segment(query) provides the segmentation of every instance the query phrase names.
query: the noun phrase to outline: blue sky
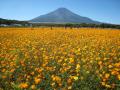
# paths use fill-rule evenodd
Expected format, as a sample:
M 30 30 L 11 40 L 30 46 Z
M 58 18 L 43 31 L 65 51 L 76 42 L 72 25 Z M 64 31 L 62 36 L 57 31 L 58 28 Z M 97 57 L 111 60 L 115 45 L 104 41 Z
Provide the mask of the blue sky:
M 103 22 L 111 23 L 116 24 L 120 24 L 120 0 L 0 0 L 0 18 L 12 19 L 23 20 L 29 20 L 36 17 L 47 13 L 61 7 L 64 7 L 82 16 L 85 16 L 91 18 L 91 19 Z

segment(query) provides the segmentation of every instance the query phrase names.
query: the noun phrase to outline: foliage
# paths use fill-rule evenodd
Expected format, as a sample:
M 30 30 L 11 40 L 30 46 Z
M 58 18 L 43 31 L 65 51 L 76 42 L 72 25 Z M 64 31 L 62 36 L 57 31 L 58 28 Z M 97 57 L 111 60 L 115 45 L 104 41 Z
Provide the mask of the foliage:
M 75 28 L 80 28 L 84 27 L 93 28 L 113 28 L 120 29 L 120 25 L 111 24 L 103 23 L 96 24 L 88 23 L 59 23 L 61 24 L 57 23 L 30 23 L 29 21 L 25 21 L 11 20 L 4 19 L 0 18 L 0 25 L 3 24 L 5 24 L 9 26 L 9 27 L 12 26 L 10 27 L 15 27 L 14 24 L 21 24 L 20 28 L 21 27 L 51 27 L 52 30 L 52 27 L 64 27 L 65 29 L 68 28 L 72 28 L 70 29 Z
M 81 28 L 85 27 L 86 29 L 86 27 L 91 28 L 113 28 L 120 29 L 120 25 L 110 24 L 103 23 L 99 24 L 94 24 L 90 23 L 92 24 L 82 23 L 65 23 L 61 24 L 49 23 L 32 23 L 32 26 L 35 27 L 39 27 L 43 26 L 48 27 L 59 27 L 72 28 L 70 29 L 75 28 Z
M 0 18 L 0 25 L 3 24 L 9 25 L 16 24 L 23 24 L 21 25 L 26 26 L 24 25 L 29 23 L 27 21 L 23 21 L 13 20 L 9 20 Z

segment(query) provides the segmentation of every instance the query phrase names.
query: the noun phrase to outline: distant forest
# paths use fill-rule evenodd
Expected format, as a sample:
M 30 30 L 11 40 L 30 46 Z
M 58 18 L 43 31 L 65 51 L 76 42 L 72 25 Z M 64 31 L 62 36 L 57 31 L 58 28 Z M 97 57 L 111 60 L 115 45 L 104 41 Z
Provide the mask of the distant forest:
M 70 23 L 62 24 L 48 23 L 30 23 L 27 21 L 23 21 L 13 20 L 9 20 L 0 18 L 0 27 L 4 27 L 2 26 L 3 24 L 8 25 L 7 27 L 11 26 L 15 24 L 20 24 L 22 28 L 23 27 L 39 27 L 44 26 L 53 28 L 51 27 L 63 27 L 68 28 L 66 27 L 74 28 L 87 27 L 90 28 L 88 27 L 93 28 L 111 28 L 120 29 L 120 25 L 112 24 L 100 23 L 102 24 L 94 24 L 80 23 L 82 24 L 74 23 Z
M 27 21 L 23 21 L 13 20 L 4 19 L 0 18 L 0 25 L 3 24 L 8 25 L 17 24 L 21 24 L 23 27 L 26 23 L 27 24 L 29 23 Z

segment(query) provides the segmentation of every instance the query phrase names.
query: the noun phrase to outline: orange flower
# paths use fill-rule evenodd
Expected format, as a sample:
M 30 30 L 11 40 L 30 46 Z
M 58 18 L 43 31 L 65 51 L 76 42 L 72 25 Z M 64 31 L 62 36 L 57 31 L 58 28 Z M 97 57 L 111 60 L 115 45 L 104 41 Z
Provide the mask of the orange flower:
M 99 61 L 98 64 L 101 65 L 102 65 L 102 61 Z
M 22 83 L 18 86 L 23 89 L 24 89 L 28 88 L 28 84 L 26 83 Z
M 39 84 L 41 81 L 41 79 L 40 78 L 36 78 L 34 79 L 35 83 L 35 84 Z
M 32 72 L 31 71 L 31 75 L 34 75 L 36 73 Z
M 114 70 L 110 73 L 113 75 L 117 75 L 119 73 L 115 70 Z
M 15 69 L 11 69 L 10 71 L 11 73 L 15 71 Z
M 7 78 L 5 77 L 7 76 L 2 76 L 3 79 Z
M 3 70 L 2 68 L 2 72 L 5 72 L 6 71 L 5 67 Z
M 56 76 L 52 75 L 52 77 L 53 81 L 57 81 L 55 82 L 60 83 L 61 82 L 61 78 L 58 76 Z
M 69 62 L 71 63 L 74 63 L 74 59 L 72 58 L 71 57 Z
M 105 76 L 106 79 L 108 79 L 110 75 L 111 74 L 106 73 Z

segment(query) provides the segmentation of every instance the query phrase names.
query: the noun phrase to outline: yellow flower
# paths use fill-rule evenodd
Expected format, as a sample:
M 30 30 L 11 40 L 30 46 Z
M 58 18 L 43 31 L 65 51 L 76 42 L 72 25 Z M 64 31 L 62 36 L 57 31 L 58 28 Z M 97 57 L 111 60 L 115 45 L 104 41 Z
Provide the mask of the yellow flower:
M 111 86 L 106 84 L 105 87 L 110 88 L 111 88 Z
M 102 85 L 105 86 L 105 82 L 101 82 Z
M 101 65 L 102 65 L 102 61 L 99 61 L 98 64 Z
M 36 86 L 34 84 L 33 86 L 32 84 L 31 89 L 35 90 Z
M 41 79 L 40 78 L 36 78 L 34 79 L 35 83 L 35 84 L 39 84 L 41 81 Z
M 2 68 L 2 72 L 5 72 L 6 71 L 5 67 L 3 70 Z
M 72 58 L 71 57 L 69 62 L 71 63 L 74 63 L 74 59 Z
M 104 60 L 107 60 L 107 58 L 104 58 Z
M 61 82 L 61 78 L 58 76 L 53 76 L 55 77 L 52 76 L 53 81 L 57 81 L 55 82 L 60 83 Z
M 112 65 L 107 66 L 110 68 L 112 68 Z
M 118 63 L 115 64 L 116 67 L 120 67 L 120 62 Z
M 34 72 L 31 72 L 31 75 L 34 75 Z
M 91 71 L 86 71 L 87 74 L 91 73 L 89 72 Z
M 77 76 L 73 76 L 74 80 L 78 80 L 78 77 Z
M 117 76 L 120 81 L 120 75 Z
M 26 83 L 22 83 L 18 86 L 23 89 L 24 89 L 28 88 L 28 84 Z
M 80 69 L 80 65 L 78 63 L 76 66 L 76 70 Z
M 31 77 L 28 75 L 27 78 L 28 79 Z
M 110 75 L 111 74 L 106 73 L 105 76 L 106 79 L 108 79 Z
M 51 83 L 51 86 L 54 86 L 55 84 L 55 82 Z
M 68 86 L 68 90 L 71 90 L 72 88 L 72 86 Z

